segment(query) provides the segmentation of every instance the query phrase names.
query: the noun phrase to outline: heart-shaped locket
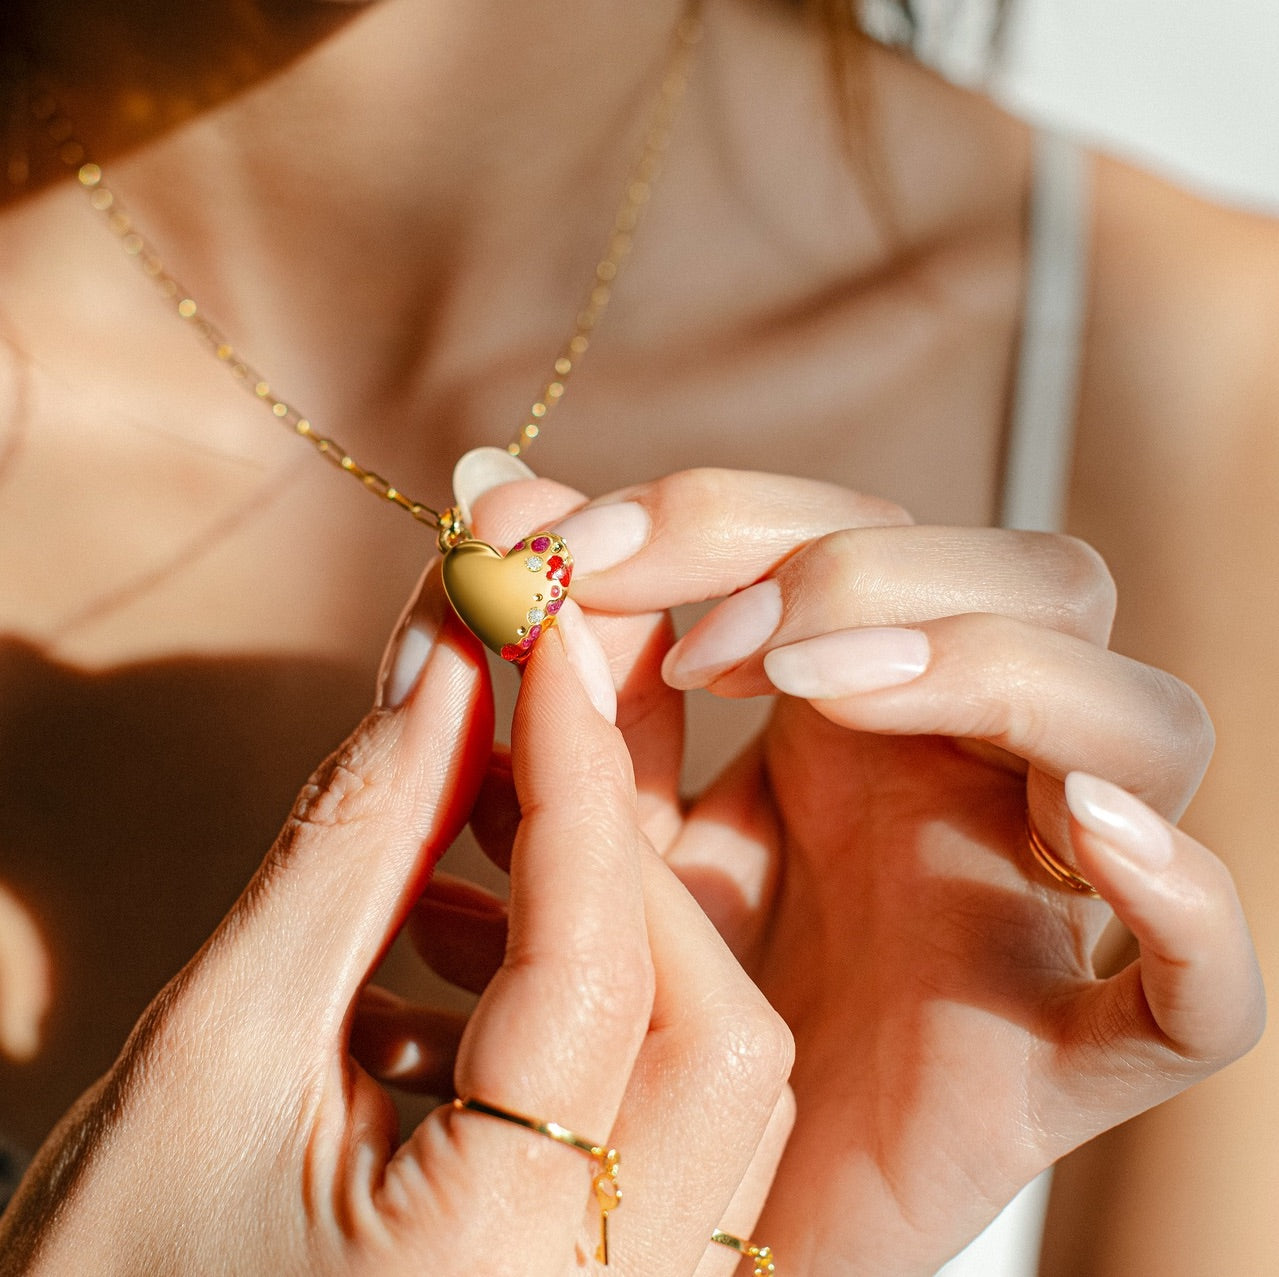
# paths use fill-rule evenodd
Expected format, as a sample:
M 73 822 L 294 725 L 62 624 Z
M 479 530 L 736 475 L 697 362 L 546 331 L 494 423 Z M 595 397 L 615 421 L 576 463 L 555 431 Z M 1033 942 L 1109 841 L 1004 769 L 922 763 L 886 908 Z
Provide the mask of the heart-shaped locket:
M 504 555 L 486 542 L 464 540 L 447 551 L 443 563 L 443 583 L 448 598 L 457 615 L 487 647 L 517 665 L 527 660 L 541 634 L 555 623 L 556 616 L 568 595 L 573 559 L 563 539 L 551 531 L 533 532 Z

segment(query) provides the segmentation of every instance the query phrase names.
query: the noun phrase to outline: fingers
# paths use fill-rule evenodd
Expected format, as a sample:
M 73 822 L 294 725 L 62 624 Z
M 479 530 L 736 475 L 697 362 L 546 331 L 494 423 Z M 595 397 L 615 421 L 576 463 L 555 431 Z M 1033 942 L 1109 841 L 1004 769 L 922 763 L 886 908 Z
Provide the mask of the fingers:
M 559 1123 L 593 1141 L 607 1142 L 651 1016 L 653 978 L 644 907 L 633 781 L 621 735 L 596 709 L 574 664 L 603 660 L 597 649 L 565 650 L 573 635 L 557 628 L 544 635 L 526 669 L 513 726 L 514 777 L 524 816 L 512 854 L 509 938 L 504 961 L 474 1011 L 459 1053 L 454 1083 L 458 1094 Z M 397 1153 L 387 1174 L 392 1193 L 411 1191 L 426 1173 L 437 1185 L 465 1181 L 479 1196 L 467 1208 L 490 1235 L 496 1221 L 514 1220 L 540 1271 L 561 1271 L 569 1263 L 565 1239 L 582 1216 L 592 1172 L 581 1154 L 505 1122 L 474 1114 L 436 1111 Z
M 767 1236 L 757 1236 L 757 1223 L 762 1213 L 795 1122 L 796 1106 L 793 1092 L 788 1085 L 778 1100 L 751 1164 L 721 1217 L 718 1229 L 761 1247 L 771 1245 Z M 711 1277 L 716 1274 L 726 1277 L 738 1271 L 738 1253 L 717 1244 L 710 1244 L 695 1273 L 695 1277 Z
M 575 587 L 580 602 L 593 609 L 622 613 L 661 609 L 729 594 L 773 571 L 799 547 L 836 529 L 909 524 L 909 515 L 891 503 L 821 482 L 759 473 L 701 469 L 678 473 L 656 482 L 604 498 L 562 522 L 563 533 L 582 549 L 575 563 Z
M 668 865 L 650 852 L 644 862 L 648 925 L 656 982 L 650 1029 L 614 1137 L 635 1170 L 626 1201 L 631 1220 L 665 1220 L 662 1230 L 629 1229 L 624 1235 L 638 1271 L 693 1272 L 704 1253 L 711 1230 L 731 1216 L 735 1225 L 747 1231 L 758 1217 L 794 1116 L 787 1087 L 794 1047 L 788 1028 L 746 974 Z
M 592 705 L 573 663 L 603 659 L 599 652 L 570 652 L 574 633 L 555 630 L 541 643 L 527 669 L 514 724 L 512 760 L 523 815 L 511 857 L 512 887 L 507 952 L 468 1026 L 457 1061 L 456 1090 L 513 1112 L 561 1123 L 587 1138 L 621 1149 L 625 1206 L 609 1230 L 635 1270 L 692 1271 L 704 1258 L 710 1233 L 731 1206 L 743 1229 L 760 1209 L 791 1119 L 785 1088 L 791 1060 L 791 1036 L 674 875 L 639 835 L 624 742 Z M 517 1221 L 524 1246 L 545 1260 L 545 1271 L 561 1271 L 564 1224 L 581 1218 L 591 1174 L 579 1156 L 515 1125 L 473 1115 L 437 1110 L 393 1159 L 387 1178 L 393 1196 L 420 1175 L 457 1177 L 482 1167 L 481 1192 L 493 1192 L 492 1217 Z M 420 942 L 431 953 L 452 946 L 447 934 L 496 934 L 501 924 L 497 904 L 478 890 L 445 880 L 428 892 L 413 925 L 436 933 Z M 483 1219 L 483 1200 L 468 1209 Z
M 1127 1053 L 1156 1070 L 1172 1071 L 1184 1084 L 1232 1061 L 1255 1045 L 1265 1024 L 1264 994 L 1255 951 L 1234 885 L 1224 865 L 1200 844 L 1114 784 L 1076 772 L 1067 778 L 1066 793 L 1072 819 L 1072 845 L 1079 865 L 1139 941 L 1141 960 L 1102 986 L 1085 1007 L 1094 1028 L 1083 1041 L 1124 1043 Z
M 669 620 L 663 612 L 628 608 L 625 615 L 592 614 L 591 627 L 607 653 L 613 686 L 618 690 L 617 722 L 631 756 L 638 798 L 641 831 L 659 849 L 667 846 L 678 828 L 680 816 L 679 774 L 683 753 L 684 722 L 682 698 L 664 684 L 657 673 L 672 638 Z M 564 513 L 581 504 L 583 497 L 571 490 L 544 480 L 527 483 L 506 483 L 474 497 L 477 533 L 500 545 L 511 544 L 532 527 L 549 524 L 571 526 L 573 517 L 563 518 Z M 503 858 L 501 832 L 481 812 L 475 827 L 483 846 L 500 863 Z M 581 529 L 567 540 L 573 554 L 598 555 L 599 550 L 589 529 Z M 560 624 L 564 625 L 570 606 L 560 612 Z M 576 576 L 572 594 L 578 600 Z
M 829 633 L 769 652 L 763 666 L 776 689 L 810 701 L 822 715 L 845 727 L 886 734 L 951 736 L 998 745 L 1058 780 L 1074 769 L 1108 776 L 1170 814 L 1179 814 L 1198 782 L 1211 754 L 1213 734 L 1201 702 L 1185 685 L 1163 673 L 1072 636 L 1001 616 L 954 616 L 910 627 L 868 628 Z
M 598 1033 L 601 1051 L 619 1051 L 619 1064 L 637 1051 L 651 996 L 651 965 L 643 914 L 633 782 L 621 735 L 584 699 L 588 682 L 577 675 L 575 664 L 603 663 L 598 651 L 569 650 L 569 637 L 552 630 L 528 666 L 513 728 L 514 775 L 523 815 L 512 858 L 509 938 L 505 962 L 475 1017 L 474 1039 L 459 1066 L 459 1088 L 489 1095 L 511 1072 L 505 1024 L 524 1021 L 534 1006 L 569 1039 L 586 1041 Z M 615 1067 L 602 1070 L 594 1050 L 578 1052 L 579 1078 L 565 1064 L 558 1046 L 553 1091 L 567 1102 L 582 1091 L 607 1093 L 617 1082 Z M 602 1111 L 579 1114 L 575 1120 L 588 1127 L 612 1121 L 606 1098 Z M 544 1101 L 548 1096 L 508 1097 L 509 1101 Z M 525 1079 L 534 1066 L 525 1045 Z
M 1106 645 L 1114 616 L 1115 590 L 1099 555 L 1075 538 L 995 529 L 911 527 L 838 530 L 803 547 L 769 578 L 732 596 L 706 616 L 672 649 L 662 672 L 675 687 L 712 686 L 718 695 L 749 696 L 770 691 L 761 663 L 769 650 L 821 634 L 854 627 L 912 624 L 948 615 L 983 613 L 1002 615 Z
M 339 750 L 319 768 L 301 794 L 289 820 L 257 875 L 202 956 L 202 965 L 218 972 L 212 986 L 220 997 L 262 1007 L 275 1024 L 298 1023 L 327 1041 L 385 950 L 440 855 L 460 831 L 479 785 L 491 741 L 492 709 L 477 644 L 444 603 L 437 570 L 427 575 L 393 642 L 382 681 L 381 706 L 369 714 Z

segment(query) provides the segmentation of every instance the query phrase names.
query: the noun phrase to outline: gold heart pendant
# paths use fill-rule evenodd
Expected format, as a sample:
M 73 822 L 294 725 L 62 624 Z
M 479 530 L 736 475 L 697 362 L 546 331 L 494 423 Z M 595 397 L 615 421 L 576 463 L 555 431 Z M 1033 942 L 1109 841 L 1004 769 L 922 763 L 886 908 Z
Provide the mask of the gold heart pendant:
M 447 597 L 456 614 L 485 645 L 505 659 L 519 665 L 527 660 L 541 634 L 555 623 L 556 616 L 568 595 L 573 559 L 564 541 L 553 532 L 539 531 L 523 539 L 504 556 L 495 547 L 481 541 L 465 540 L 450 548 L 443 559 L 443 582 Z

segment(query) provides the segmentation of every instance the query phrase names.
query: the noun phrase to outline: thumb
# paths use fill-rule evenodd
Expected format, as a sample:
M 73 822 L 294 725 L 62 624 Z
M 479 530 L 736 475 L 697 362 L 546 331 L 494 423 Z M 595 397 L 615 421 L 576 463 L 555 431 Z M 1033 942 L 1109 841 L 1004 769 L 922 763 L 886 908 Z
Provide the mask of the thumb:
M 485 665 L 477 643 L 447 607 L 437 564 L 424 576 L 395 633 L 383 661 L 377 704 L 336 752 L 319 767 L 304 788 L 274 846 L 209 947 L 234 954 L 230 972 L 219 977 L 252 981 L 246 996 L 258 1001 L 265 995 L 284 1019 L 327 1026 L 344 1021 L 353 998 L 379 961 L 440 856 L 458 834 L 474 801 L 492 742 L 493 715 Z
M 1127 1087 L 1123 1096 L 1125 1117 L 1231 1062 L 1255 1045 L 1265 1022 L 1265 1002 L 1256 954 L 1235 887 L 1225 866 L 1211 852 L 1132 795 L 1105 781 L 1077 772 L 1066 777 L 1066 795 L 1072 818 L 1072 842 L 1078 864 L 1137 939 L 1141 956 L 1120 973 L 1095 987 L 1083 999 L 1085 1023 L 1081 1040 L 1103 1045 L 1107 1054 L 1118 1050 L 1138 1067 L 1132 1075 L 1146 1083 Z

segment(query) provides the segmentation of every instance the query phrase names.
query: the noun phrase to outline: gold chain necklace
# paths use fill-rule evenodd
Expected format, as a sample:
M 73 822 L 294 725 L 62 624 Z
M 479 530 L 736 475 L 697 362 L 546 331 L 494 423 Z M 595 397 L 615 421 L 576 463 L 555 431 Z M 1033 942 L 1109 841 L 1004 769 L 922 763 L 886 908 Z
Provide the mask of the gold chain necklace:
M 458 617 L 491 649 L 518 666 L 528 659 L 540 635 L 551 626 L 568 595 L 573 559 L 563 539 L 551 531 L 536 531 L 506 553 L 475 539 L 456 506 L 438 510 L 411 497 L 379 473 L 361 464 L 335 439 L 316 430 L 308 416 L 273 391 L 270 383 L 234 346 L 169 270 L 107 181 L 103 167 L 93 160 L 54 93 L 45 91 L 32 97 L 30 112 L 124 250 L 155 283 L 159 295 L 199 337 L 214 356 L 283 426 L 311 444 L 322 458 L 359 481 L 366 490 L 437 530 L 446 594 Z M 631 170 L 605 248 L 571 330 L 554 361 L 553 371 L 506 450 L 516 458 L 525 453 L 538 437 L 549 414 L 564 395 L 570 374 L 579 366 L 611 298 L 614 283 L 633 246 L 633 237 L 658 175 L 687 82 L 693 51 L 701 37 L 700 0 L 692 0 L 676 28 L 656 105 L 649 120 L 639 158 Z

